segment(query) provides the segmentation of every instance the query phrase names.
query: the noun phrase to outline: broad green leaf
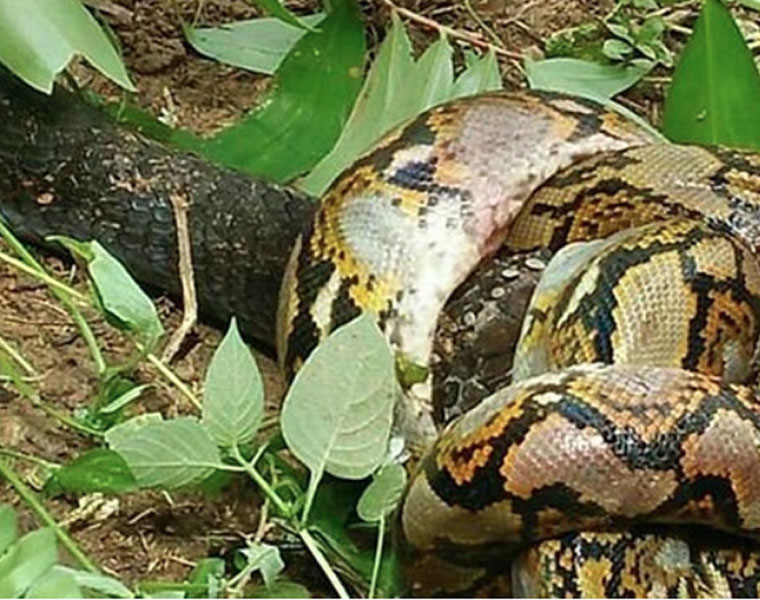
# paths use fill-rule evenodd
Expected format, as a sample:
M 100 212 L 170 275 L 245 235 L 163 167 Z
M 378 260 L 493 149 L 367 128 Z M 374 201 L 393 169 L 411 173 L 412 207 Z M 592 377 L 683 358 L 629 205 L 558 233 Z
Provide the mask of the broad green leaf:
M 146 425 L 159 423 L 163 421 L 163 416 L 159 413 L 154 412 L 143 414 L 113 426 L 105 432 L 104 437 L 107 444 L 112 447 L 121 443 L 133 435 L 137 431 Z
M 118 437 L 115 443 L 109 442 L 114 450 L 121 454 L 134 474 L 139 485 L 143 487 L 156 487 L 171 489 L 196 483 L 202 480 L 222 464 L 219 452 L 206 430 L 195 419 L 188 417 L 180 417 L 175 419 L 145 425 L 127 437 Z
M 26 598 L 82 598 L 82 592 L 74 577 L 70 574 L 64 571 L 59 571 L 54 568 L 50 570 L 31 586 L 25 595 Z
M 141 384 L 133 387 L 120 395 L 106 405 L 101 408 L 97 412 L 109 414 L 118 411 L 140 397 L 145 390 L 150 388 L 152 384 Z
M 78 0 L 0 0 L 0 60 L 23 80 L 40 91 L 50 93 L 56 76 L 76 54 L 84 56 L 89 62 L 106 76 L 128 90 L 135 91 L 118 54 L 93 17 Z
M 526 59 L 524 65 L 529 84 L 532 89 L 562 92 L 594 99 L 608 99 L 629 88 L 641 79 L 649 69 L 643 66 L 602 65 L 594 62 L 571 58 L 553 58 L 537 61 Z
M 726 6 L 719 0 L 705 0 L 691 37 L 682 51 L 666 97 L 663 121 L 663 131 L 671 140 L 681 143 L 716 144 L 760 150 L 760 78 L 751 53 Z
M 407 480 L 406 470 L 399 464 L 393 463 L 383 467 L 374 478 L 362 495 L 357 505 L 357 512 L 360 518 L 369 522 L 377 521 L 393 512 L 402 496 Z
M 17 538 L 18 533 L 17 524 L 17 517 L 13 508 L 8 505 L 0 504 L 0 556 Z
M 246 558 L 247 563 L 246 568 L 252 572 L 260 572 L 266 586 L 270 587 L 279 573 L 281 573 L 285 566 L 278 547 L 264 543 L 253 543 L 239 552 Z
M 65 566 L 57 565 L 51 569 L 55 572 L 60 572 L 68 574 L 72 577 L 80 587 L 95 591 L 100 596 L 106 596 L 118 598 L 134 598 L 133 594 L 125 585 L 115 578 L 95 573 L 73 569 Z
M 493 58 L 485 58 L 471 66 L 472 72 L 463 74 L 457 82 L 453 82 L 452 51 L 447 39 L 441 38 L 430 46 L 418 61 L 413 60 L 411 45 L 400 18 L 393 12 L 393 23 L 380 48 L 344 129 L 334 147 L 299 184 L 300 188 L 315 196 L 321 195 L 341 172 L 367 151 L 389 131 L 441 102 L 479 91 L 498 88 L 498 69 Z
M 485 54 L 478 57 L 475 53 L 469 52 L 465 54 L 466 68 L 459 76 L 454 83 L 454 97 L 460 97 L 490 91 L 501 89 L 502 85 L 498 64 L 494 52 L 490 50 Z
M 256 363 L 248 348 L 240 336 L 234 317 L 227 333 L 214 354 L 206 376 L 202 423 L 217 444 L 223 448 L 248 443 L 254 436 L 262 418 L 264 393 L 262 380 Z
M 424 52 L 416 64 L 416 69 L 419 73 L 430 74 L 423 85 L 406 86 L 405 90 L 409 96 L 406 101 L 408 105 L 421 108 L 414 108 L 412 114 L 403 116 L 399 121 L 403 121 L 426 109 L 442 102 L 451 97 L 454 77 L 452 59 L 453 51 L 446 35 L 441 35 L 438 40 L 430 45 Z
M 54 472 L 54 477 L 62 488 L 67 492 L 88 493 L 100 492 L 110 494 L 119 494 L 136 488 L 136 480 L 129 467 L 122 456 L 115 451 L 99 448 L 86 452 Z
M 276 579 L 270 586 L 257 586 L 250 588 L 246 588 L 246 597 L 253 598 L 311 598 L 311 594 L 307 587 L 293 581 Z
M 50 236 L 47 240 L 59 242 L 72 253 L 86 261 L 99 303 L 107 319 L 118 328 L 138 334 L 149 348 L 163 335 L 163 328 L 153 303 L 134 280 L 125 267 L 97 241 L 83 242 L 62 236 Z
M 14 598 L 22 595 L 54 565 L 57 559 L 57 552 L 55 535 L 52 529 L 46 528 L 36 530 L 26 534 L 10 547 L 6 553 L 0 557 L 0 598 Z
M 385 339 L 377 327 L 372 316 L 366 314 L 333 332 L 310 356 L 297 374 L 284 401 L 281 418 L 282 433 L 289 448 L 311 471 L 313 481 L 319 481 L 325 471 L 342 478 L 357 479 L 364 478 L 377 468 L 386 453 L 392 420 L 392 413 L 396 390 L 393 355 Z
M 337 175 L 371 147 L 384 133 L 410 116 L 416 108 L 409 109 L 405 102 L 405 95 L 401 92 L 413 86 L 421 86 L 423 82 L 413 76 L 414 64 L 411 45 L 401 20 L 394 11 L 392 25 L 380 47 L 348 120 L 334 147 L 300 183 L 299 187 L 315 196 L 321 195 Z M 397 93 L 402 101 L 395 100 Z
M 315 31 L 313 24 L 308 21 L 307 18 L 300 18 L 293 13 L 281 4 L 280 0 L 251 0 L 257 5 L 268 13 L 286 23 L 299 28 Z
M 163 328 L 154 305 L 150 299 L 137 284 L 122 264 L 116 259 L 96 240 L 90 243 L 95 258 L 88 265 L 101 304 L 108 314 L 116 318 L 126 329 L 139 334 L 152 342 L 158 340 L 163 333 Z
M 199 584 L 205 586 L 205 590 L 202 595 L 212 598 L 218 597 L 223 579 L 225 574 L 225 563 L 223 559 L 214 557 L 205 558 L 198 562 L 186 579 L 189 584 Z
M 277 18 L 262 18 L 230 23 L 216 28 L 194 28 L 187 26 L 184 29 L 187 39 L 196 51 L 224 63 L 256 72 L 267 74 L 273 74 L 294 44 L 306 33 L 305 29 L 292 26 Z M 312 26 L 316 25 L 325 18 L 324 12 L 303 17 L 303 22 Z
M 365 47 L 363 27 L 355 0 L 332 0 L 327 16 L 320 24 L 320 32 L 308 32 L 295 45 L 277 70 L 273 90 L 258 107 L 238 123 L 224 130 L 206 142 L 202 150 L 205 157 L 234 168 L 275 181 L 286 181 L 310 169 L 332 146 L 338 138 L 360 87 Z

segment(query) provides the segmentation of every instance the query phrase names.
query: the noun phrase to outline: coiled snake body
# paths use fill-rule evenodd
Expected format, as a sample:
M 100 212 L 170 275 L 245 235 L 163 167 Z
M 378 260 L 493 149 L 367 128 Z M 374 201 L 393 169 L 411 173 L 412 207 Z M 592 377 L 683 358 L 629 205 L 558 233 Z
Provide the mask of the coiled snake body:
M 485 256 L 504 246 L 516 252 L 536 248 L 559 250 L 544 274 L 529 309 L 515 361 L 513 382 L 438 433 L 425 385 L 407 388 L 398 425 L 413 448 L 430 446 L 414 474 L 400 512 L 400 532 L 412 556 L 408 577 L 412 594 L 455 593 L 499 571 L 514 593 L 551 596 L 758 595 L 760 554 L 751 540 L 760 533 L 760 403 L 749 386 L 760 328 L 760 268 L 756 252 L 760 239 L 760 161 L 752 154 L 661 144 L 630 122 L 592 102 L 557 94 L 523 92 L 481 95 L 437 107 L 387 137 L 334 184 L 293 252 L 280 297 L 277 349 L 287 371 L 294 372 L 324 335 L 364 311 L 372 312 L 405 364 L 428 366 L 437 317 L 447 298 Z

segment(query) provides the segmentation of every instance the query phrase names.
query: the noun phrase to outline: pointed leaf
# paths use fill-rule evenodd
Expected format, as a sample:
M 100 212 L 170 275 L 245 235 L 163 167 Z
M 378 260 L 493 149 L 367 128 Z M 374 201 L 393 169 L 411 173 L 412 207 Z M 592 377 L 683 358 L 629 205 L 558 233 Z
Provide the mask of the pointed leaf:
M 285 23 L 295 27 L 315 31 L 314 27 L 304 18 L 300 18 L 293 13 L 281 4 L 280 0 L 254 0 L 252 1 L 269 14 Z
M 240 336 L 236 323 L 233 317 L 227 333 L 214 354 L 206 376 L 202 423 L 218 446 L 227 447 L 247 443 L 254 437 L 262 417 L 264 392 L 262 380 L 256 363 L 248 348 Z
M 92 16 L 78 0 L 0 0 L 0 60 L 22 79 L 38 90 L 50 93 L 57 74 L 62 71 L 75 55 L 82 55 L 99 71 L 129 91 L 135 91 L 119 56 L 101 28 Z
M 286 181 L 308 170 L 332 147 L 339 135 L 360 87 L 365 47 L 363 27 L 355 0 L 334 0 L 326 18 L 320 24 L 320 32 L 308 32 L 294 46 L 277 71 L 272 93 L 254 110 L 238 123 L 222 131 L 203 145 L 203 155 L 212 160 L 274 181 Z
M 285 565 L 280 555 L 279 547 L 264 543 L 252 543 L 246 548 L 241 550 L 241 554 L 246 558 L 247 562 L 246 569 L 260 572 L 266 586 L 271 586 L 279 573 L 281 573 Z
M 392 420 L 392 412 L 396 391 L 393 355 L 385 339 L 378 329 L 372 316 L 365 314 L 335 331 L 312 353 L 296 376 L 284 402 L 281 419 L 282 433 L 290 449 L 312 472 L 312 480 L 318 481 L 325 470 L 335 476 L 352 479 L 359 479 L 367 476 L 378 466 L 386 453 Z
M 497 60 L 493 51 L 489 50 L 487 53 L 479 57 L 473 53 L 466 55 L 467 68 L 459 75 L 454 85 L 454 97 L 460 97 L 495 90 L 501 89 L 502 83 Z
M 145 487 L 175 488 L 200 482 L 221 465 L 221 459 L 218 450 L 207 432 L 195 419 L 188 417 L 181 417 L 176 419 L 145 425 L 128 437 L 118 438 L 112 446 L 126 461 L 136 478 L 139 485 Z
M 562 92 L 597 99 L 601 98 L 608 99 L 632 86 L 646 74 L 650 67 L 642 66 L 603 65 L 585 60 L 570 58 L 554 58 L 537 61 L 526 59 L 524 63 L 527 78 L 532 89 Z
M 104 439 L 109 446 L 113 447 L 130 437 L 139 429 L 147 425 L 162 422 L 164 417 L 159 413 L 153 412 L 143 414 L 113 426 L 106 431 L 104 435 Z
M 402 465 L 394 463 L 383 467 L 364 491 L 357 505 L 357 513 L 363 521 L 373 522 L 377 521 L 393 512 L 401 499 L 406 484 L 407 476 L 406 471 Z
M 36 530 L 26 534 L 10 547 L 6 553 L 0 557 L 0 598 L 14 598 L 22 595 L 55 564 L 57 557 L 55 534 L 50 528 Z
M 100 492 L 108 494 L 118 494 L 137 488 L 135 477 L 123 457 L 115 451 L 99 448 L 86 452 L 54 472 L 55 479 L 65 491 L 88 494 L 89 493 Z
M 706 0 L 689 40 L 681 53 L 665 102 L 663 130 L 671 140 L 681 143 L 718 144 L 760 150 L 760 79 L 753 57 L 729 11 L 720 0 Z
M 58 571 L 54 567 L 33 584 L 31 588 L 26 593 L 25 597 L 30 598 L 82 598 L 82 592 L 74 577 L 70 574 L 64 571 Z
M 235 22 L 212 28 L 193 28 L 185 25 L 184 31 L 188 41 L 196 51 L 224 63 L 259 73 L 273 74 L 292 47 L 307 31 L 286 23 L 278 18 L 261 18 Z M 325 18 L 324 12 L 303 17 L 302 22 L 314 26 Z
M 17 517 L 13 508 L 8 505 L 0 504 L 0 557 L 4 552 L 17 538 L 18 533 L 17 524 Z

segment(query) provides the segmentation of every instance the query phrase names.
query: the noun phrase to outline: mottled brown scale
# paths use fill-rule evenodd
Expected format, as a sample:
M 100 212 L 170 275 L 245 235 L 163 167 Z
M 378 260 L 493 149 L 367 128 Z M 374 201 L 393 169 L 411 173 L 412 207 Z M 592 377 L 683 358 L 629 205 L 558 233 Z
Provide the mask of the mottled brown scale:
M 521 547 L 583 529 L 593 540 L 596 530 L 631 527 L 639 523 L 665 523 L 708 527 L 754 538 L 760 537 L 760 495 L 755 484 L 760 467 L 760 401 L 749 387 L 722 383 L 720 379 L 680 369 L 621 365 L 583 365 L 535 377 L 494 394 L 447 428 L 421 465 L 408 490 L 400 519 L 405 542 L 423 556 L 433 554 L 492 557 L 497 547 L 508 555 Z M 584 573 L 603 571 L 589 563 Z M 549 546 L 539 546 L 535 552 L 545 552 Z M 595 595 L 591 586 L 583 593 Z M 645 552 L 639 559 L 652 560 Z
M 751 373 L 760 331 L 760 267 L 754 254 L 735 236 L 712 228 L 702 221 L 673 219 L 619 232 L 603 241 L 564 247 L 551 261 L 533 295 L 515 356 L 514 380 L 584 362 L 672 366 L 723 377 L 726 382 L 744 382 Z

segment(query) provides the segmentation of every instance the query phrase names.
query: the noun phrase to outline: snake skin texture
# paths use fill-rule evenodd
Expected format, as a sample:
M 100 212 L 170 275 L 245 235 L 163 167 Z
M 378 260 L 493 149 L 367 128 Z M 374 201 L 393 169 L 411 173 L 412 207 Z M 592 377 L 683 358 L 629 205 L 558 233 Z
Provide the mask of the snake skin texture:
M 522 92 L 481 95 L 439 106 L 391 134 L 339 178 L 323 199 L 313 222 L 296 244 L 283 282 L 278 315 L 278 352 L 286 373 L 293 374 L 328 332 L 363 312 L 371 312 L 404 363 L 429 367 L 433 335 L 441 308 L 457 286 L 490 254 L 544 250 L 557 253 L 542 274 L 530 305 L 511 374 L 515 383 L 494 393 L 438 433 L 428 392 L 405 389 L 401 430 L 413 450 L 424 447 L 399 512 L 399 536 L 409 593 L 419 595 L 481 594 L 582 597 L 679 596 L 755 596 L 758 591 L 760 552 L 754 541 L 760 533 L 760 400 L 746 383 L 754 373 L 760 313 L 759 213 L 760 161 L 753 154 L 658 143 L 633 124 L 591 102 L 556 94 Z
M 428 367 L 437 318 L 450 294 L 483 258 L 499 249 L 511 220 L 531 193 L 552 174 L 580 159 L 599 152 L 622 149 L 651 141 L 648 135 L 633 124 L 591 102 L 550 93 L 493 93 L 465 99 L 437 107 L 387 136 L 377 148 L 342 175 L 323 198 L 311 227 L 298 242 L 283 280 L 278 321 L 278 355 L 287 373 L 292 374 L 326 334 L 365 311 L 372 312 L 405 363 Z M 404 404 L 406 437 L 422 446 L 436 436 L 429 391 L 417 397 L 411 393 Z

